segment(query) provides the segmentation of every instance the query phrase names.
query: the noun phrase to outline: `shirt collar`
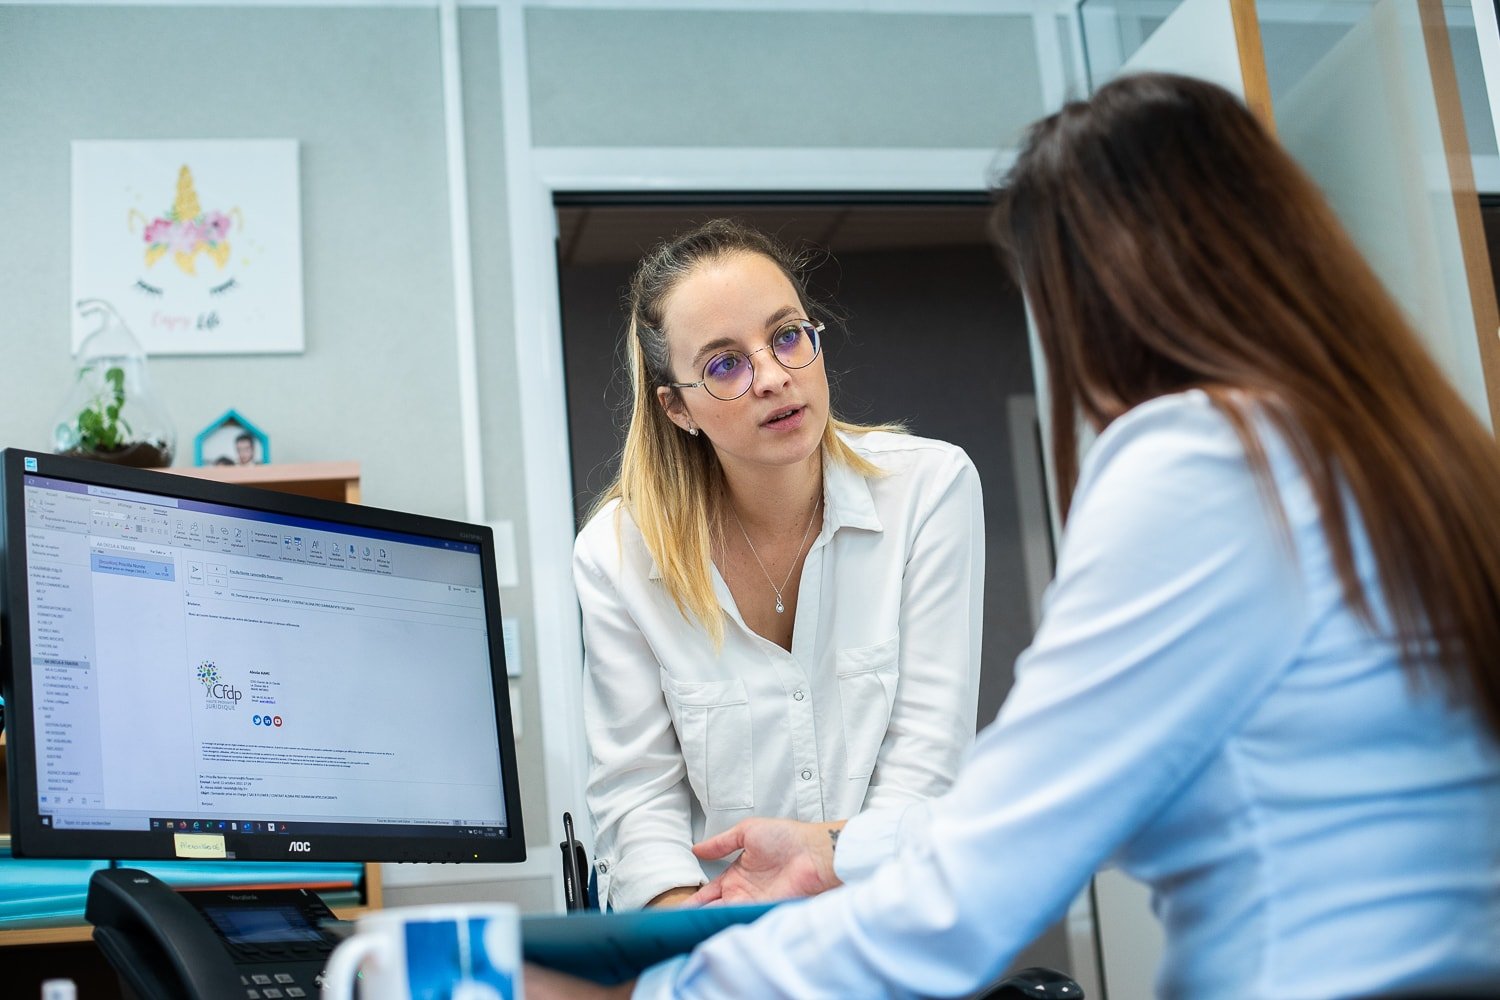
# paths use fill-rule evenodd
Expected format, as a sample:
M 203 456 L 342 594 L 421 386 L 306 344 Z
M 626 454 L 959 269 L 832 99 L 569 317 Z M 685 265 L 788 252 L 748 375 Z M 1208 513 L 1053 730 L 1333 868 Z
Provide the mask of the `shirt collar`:
M 878 515 L 867 478 L 843 463 L 830 461 L 825 450 L 823 466 L 826 534 L 830 537 L 840 528 L 846 527 L 880 532 L 884 529 Z
M 878 515 L 867 478 L 843 463 L 830 461 L 825 450 L 823 454 L 825 518 L 826 532 L 821 534 L 829 539 L 842 527 L 880 532 L 884 529 Z M 660 579 L 662 575 L 656 560 L 652 558 L 648 574 L 649 579 Z

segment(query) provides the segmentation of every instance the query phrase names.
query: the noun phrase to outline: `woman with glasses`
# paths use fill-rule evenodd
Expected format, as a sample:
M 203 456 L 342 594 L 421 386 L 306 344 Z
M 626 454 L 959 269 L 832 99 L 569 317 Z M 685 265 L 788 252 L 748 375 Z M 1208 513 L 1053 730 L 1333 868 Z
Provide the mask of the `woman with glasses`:
M 858 427 L 832 417 L 819 323 L 794 258 L 768 236 L 720 219 L 661 245 L 640 263 L 629 289 L 629 343 L 633 404 L 618 480 L 605 494 L 576 541 L 574 570 L 587 649 L 583 708 L 592 761 L 588 795 L 595 827 L 601 899 L 618 909 L 669 904 L 689 896 L 723 865 L 701 862 L 691 845 L 755 815 L 834 824 L 870 807 L 911 803 L 946 790 L 973 735 L 977 698 L 984 550 L 981 496 L 975 468 L 960 448 L 882 427 Z

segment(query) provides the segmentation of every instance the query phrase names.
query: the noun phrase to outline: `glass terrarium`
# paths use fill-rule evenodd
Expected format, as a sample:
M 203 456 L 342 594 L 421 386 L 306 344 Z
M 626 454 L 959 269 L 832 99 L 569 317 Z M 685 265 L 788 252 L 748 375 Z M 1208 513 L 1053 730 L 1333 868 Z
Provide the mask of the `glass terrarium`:
M 78 352 L 78 366 L 73 385 L 54 422 L 53 449 L 57 454 L 88 458 L 137 467 L 164 467 L 171 464 L 176 442 L 174 427 L 148 381 L 145 352 L 113 308 L 104 300 L 90 299 L 78 302 L 79 313 L 99 324 L 83 341 Z

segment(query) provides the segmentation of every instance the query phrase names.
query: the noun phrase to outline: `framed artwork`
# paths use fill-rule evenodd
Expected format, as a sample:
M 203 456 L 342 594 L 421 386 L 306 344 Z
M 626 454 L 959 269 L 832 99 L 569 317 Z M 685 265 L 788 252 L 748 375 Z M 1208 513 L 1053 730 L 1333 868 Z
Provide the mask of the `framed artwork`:
M 231 408 L 197 434 L 194 443 L 194 462 L 195 466 L 270 464 L 269 440 L 266 434 Z
M 294 140 L 76 141 L 72 144 L 72 299 L 103 298 L 116 309 L 148 354 L 300 353 L 304 348 L 298 143 Z M 71 346 L 76 354 L 88 326 L 75 316 Z

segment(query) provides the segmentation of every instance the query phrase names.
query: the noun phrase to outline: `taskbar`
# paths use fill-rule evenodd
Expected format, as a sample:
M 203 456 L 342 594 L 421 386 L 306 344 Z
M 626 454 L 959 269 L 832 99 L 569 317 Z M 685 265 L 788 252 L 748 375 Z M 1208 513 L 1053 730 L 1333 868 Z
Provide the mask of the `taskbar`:
M 341 823 L 336 822 L 197 819 L 154 817 L 150 819 L 150 829 L 154 832 L 185 834 L 285 835 L 291 837 L 303 837 L 317 835 L 359 836 L 405 838 L 503 839 L 511 836 L 508 826 L 467 826 L 443 824 Z

